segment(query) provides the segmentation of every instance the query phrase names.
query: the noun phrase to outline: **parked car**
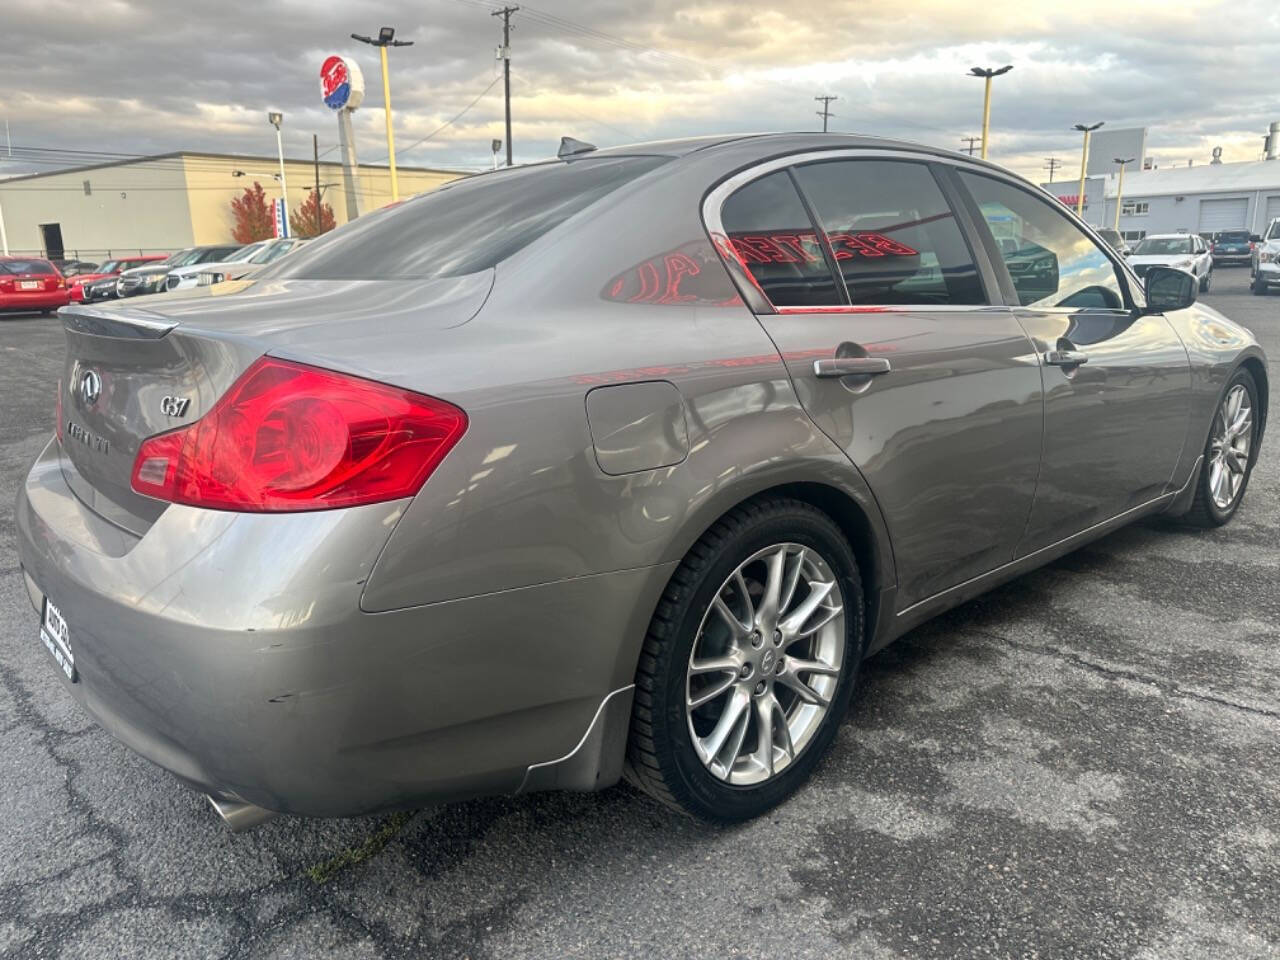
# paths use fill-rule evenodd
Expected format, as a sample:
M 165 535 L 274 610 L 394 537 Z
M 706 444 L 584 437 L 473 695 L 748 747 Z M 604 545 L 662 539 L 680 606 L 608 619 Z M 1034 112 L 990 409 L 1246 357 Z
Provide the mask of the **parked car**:
M 1101 228 L 1097 230 L 1098 235 L 1105 241 L 1115 250 L 1123 256 L 1129 256 L 1132 252 L 1130 247 L 1123 237 L 1117 230 L 1110 228 Z
M 241 245 L 230 244 L 190 247 L 172 255 L 163 262 L 134 268 L 121 273 L 116 282 L 116 297 L 121 298 L 164 291 L 169 271 L 173 268 L 212 262 L 222 259 L 240 249 Z
M 1211 245 L 1212 260 L 1214 265 L 1225 264 L 1243 264 L 1250 263 L 1252 259 L 1252 252 L 1254 244 L 1249 231 L 1223 231 L 1216 235 Z
M 1140 283 L 1117 253 L 1054 198 L 995 164 L 927 147 L 851 135 L 792 134 L 662 141 L 484 173 L 357 219 L 267 267 L 241 288 L 62 312 L 67 344 L 57 431 L 20 485 L 15 524 L 19 558 L 44 645 L 67 692 L 123 742 L 207 795 L 238 826 L 283 813 L 342 817 L 484 794 L 603 788 L 625 775 L 662 802 L 712 820 L 744 820 L 781 802 L 807 778 L 838 732 L 864 657 L 933 616 L 1141 517 L 1161 513 L 1210 527 L 1238 513 L 1264 437 L 1268 362 L 1252 333 L 1200 302 L 1190 272 L 1149 264 Z
M 55 265 L 64 278 L 92 272 L 99 267 L 97 263 L 75 259 L 52 259 L 49 261 Z
M 1274 218 L 1270 223 L 1258 242 L 1254 244 L 1251 275 L 1252 275 L 1251 289 L 1254 294 L 1265 295 L 1272 287 L 1280 287 L 1280 218 Z
M 1208 292 L 1211 286 L 1214 261 L 1207 242 L 1197 234 L 1178 233 L 1148 235 L 1135 246 L 1128 261 L 1139 277 L 1143 277 L 1151 266 L 1162 266 L 1185 270 L 1197 278 L 1200 292 Z
M 166 288 L 171 291 L 196 287 L 202 273 L 215 269 L 225 268 L 225 272 L 234 272 L 234 268 L 269 263 L 274 261 L 305 241 L 294 238 L 281 238 L 259 241 L 241 248 L 223 260 L 209 262 L 177 268 L 170 271 L 166 283 Z
M 305 238 L 283 238 L 268 242 L 269 246 L 259 251 L 247 261 L 212 265 L 199 268 L 195 286 L 209 286 L 229 280 L 239 280 L 255 274 L 265 266 L 298 249 L 309 241 Z
M 68 302 L 68 293 L 65 279 L 52 262 L 42 258 L 0 256 L 0 312 L 37 312 L 43 314 L 50 314 Z
M 76 302 L 114 297 L 114 278 L 122 271 L 168 259 L 166 254 L 151 254 L 105 260 L 95 271 L 81 274 L 68 281 L 71 301 Z M 98 282 L 111 277 L 111 283 L 98 285 L 93 294 L 86 296 L 86 292 Z

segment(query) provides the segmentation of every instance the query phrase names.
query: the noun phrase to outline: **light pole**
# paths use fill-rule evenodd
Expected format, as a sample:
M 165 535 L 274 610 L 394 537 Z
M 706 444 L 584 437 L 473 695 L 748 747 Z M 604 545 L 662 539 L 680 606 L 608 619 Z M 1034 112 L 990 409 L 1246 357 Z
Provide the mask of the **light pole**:
M 1114 228 L 1118 233 L 1119 229 L 1121 203 L 1122 203 L 1123 180 L 1125 168 L 1128 162 L 1132 162 L 1137 158 L 1113 158 L 1113 162 L 1119 165 L 1119 170 L 1116 201 L 1116 207 L 1114 221 Z
M 1073 128 L 1084 133 L 1081 167 L 1076 207 L 1077 216 L 1082 216 L 1085 196 L 1086 173 L 1091 132 L 1103 126 L 1105 122 L 1099 122 L 1092 125 L 1075 124 Z
M 985 84 L 983 115 L 981 135 L 981 158 L 986 160 L 988 152 L 988 136 L 989 130 L 992 78 L 1007 73 L 1012 69 L 1012 64 L 999 68 L 972 67 L 969 73 L 973 76 L 984 78 Z
M 384 94 L 384 108 L 387 142 L 389 154 L 389 162 L 392 202 L 399 201 L 398 180 L 396 164 L 389 80 L 387 47 L 392 46 L 400 47 L 412 45 L 413 41 L 394 40 L 395 27 L 381 27 L 377 39 L 351 33 L 353 39 L 378 47 L 380 54 Z
M 281 198 L 283 206 L 284 220 L 286 224 L 288 220 L 287 191 L 281 129 L 283 117 L 282 112 L 272 111 L 268 113 L 269 123 L 274 126 L 277 134 L 278 155 L 280 172 L 279 177 L 281 188 Z

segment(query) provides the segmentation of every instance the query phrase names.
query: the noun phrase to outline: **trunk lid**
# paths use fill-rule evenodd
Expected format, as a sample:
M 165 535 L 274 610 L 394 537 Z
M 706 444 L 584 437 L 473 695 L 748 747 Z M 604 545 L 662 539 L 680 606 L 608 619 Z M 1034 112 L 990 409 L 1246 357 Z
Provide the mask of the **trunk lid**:
M 63 474 L 79 498 L 102 517 L 141 537 L 168 504 L 133 492 L 132 469 L 140 444 L 148 437 L 198 421 L 257 358 L 268 352 L 377 379 L 377 371 L 361 368 L 357 358 L 372 339 L 390 345 L 414 342 L 430 332 L 463 324 L 478 312 L 492 285 L 491 271 L 466 277 L 427 281 L 287 281 L 268 284 L 245 281 L 103 306 L 75 304 L 60 311 L 68 347 L 58 399 Z M 228 297 L 219 288 L 235 288 Z

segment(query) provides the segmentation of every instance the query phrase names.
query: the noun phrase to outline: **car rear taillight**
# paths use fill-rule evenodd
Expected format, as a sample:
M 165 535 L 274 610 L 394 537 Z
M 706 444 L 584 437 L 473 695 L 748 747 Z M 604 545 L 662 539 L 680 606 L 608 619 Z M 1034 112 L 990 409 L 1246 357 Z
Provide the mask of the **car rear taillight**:
M 16 281 L 12 278 L 0 279 L 0 293 L 11 293 L 15 292 L 16 286 Z
M 438 399 L 375 382 L 301 364 L 265 357 L 254 363 L 201 419 L 184 427 L 146 439 L 136 454 L 131 485 L 137 493 L 167 501 L 217 509 L 260 512 L 320 510 L 412 497 L 466 430 L 467 418 L 463 410 Z

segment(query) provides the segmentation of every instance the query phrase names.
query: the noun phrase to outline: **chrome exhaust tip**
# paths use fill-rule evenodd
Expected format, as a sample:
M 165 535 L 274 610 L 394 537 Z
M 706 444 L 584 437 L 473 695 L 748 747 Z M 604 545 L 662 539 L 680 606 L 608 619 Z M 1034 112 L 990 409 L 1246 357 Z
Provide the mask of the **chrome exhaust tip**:
M 247 831 L 278 816 L 278 813 L 235 799 L 206 795 L 208 800 L 224 823 L 235 833 Z

